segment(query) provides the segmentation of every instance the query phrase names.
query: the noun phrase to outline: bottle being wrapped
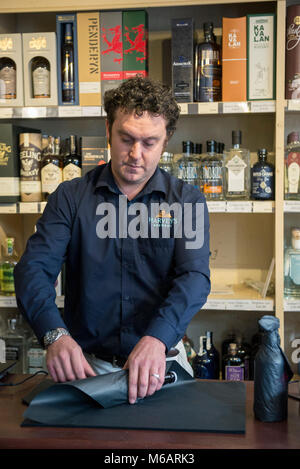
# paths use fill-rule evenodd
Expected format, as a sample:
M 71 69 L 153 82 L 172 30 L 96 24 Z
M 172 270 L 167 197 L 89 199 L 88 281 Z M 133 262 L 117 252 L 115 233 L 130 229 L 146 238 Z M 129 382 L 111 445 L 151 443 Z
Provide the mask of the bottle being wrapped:
M 279 319 L 273 316 L 265 315 L 258 321 L 262 334 L 262 342 L 258 351 L 255 357 L 254 368 L 254 414 L 257 419 L 264 422 L 273 422 L 285 420 L 287 418 L 288 396 L 288 383 L 291 379 L 293 375 L 290 365 L 285 355 L 280 346 L 280 337 L 278 331 L 280 323 Z

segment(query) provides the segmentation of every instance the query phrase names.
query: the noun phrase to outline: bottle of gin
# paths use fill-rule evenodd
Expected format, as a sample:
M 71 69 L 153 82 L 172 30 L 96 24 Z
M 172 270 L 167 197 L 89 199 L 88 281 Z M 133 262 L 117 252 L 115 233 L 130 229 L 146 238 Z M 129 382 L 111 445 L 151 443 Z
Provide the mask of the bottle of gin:
M 285 200 L 300 200 L 300 149 L 299 132 L 291 132 L 287 138 L 287 146 L 285 152 Z
M 300 298 L 300 227 L 291 229 L 291 245 L 287 248 L 285 252 L 284 263 L 284 296 L 288 298 Z
M 71 180 L 77 177 L 81 177 L 81 158 L 77 150 L 77 146 L 76 139 L 75 135 L 70 135 L 68 142 L 68 149 L 66 154 L 63 160 L 63 180 Z
M 42 192 L 43 200 L 47 201 L 48 195 L 55 191 L 58 186 L 62 181 L 62 163 L 60 158 L 58 145 L 53 136 L 49 136 L 48 141 L 49 142 L 47 147 L 43 153 L 42 157 L 41 170 Z
M 216 42 L 213 30 L 213 23 L 209 22 L 203 24 L 204 36 L 204 42 L 195 46 L 195 75 L 194 98 L 195 102 L 213 102 L 222 100 L 222 87 L 221 78 L 222 74 L 221 69 L 221 47 Z
M 238 348 L 236 343 L 229 344 L 228 352 L 223 358 L 222 371 L 223 379 L 231 381 L 240 381 L 244 380 L 245 376 L 244 369 L 244 363 L 242 357 L 238 353 Z
M 47 371 L 46 360 L 46 351 L 42 348 L 37 339 L 33 334 L 28 338 L 27 347 L 27 368 L 28 366 L 27 373 L 32 374 L 41 370 Z
M 275 170 L 272 164 L 267 162 L 267 157 L 268 153 L 266 149 L 259 149 L 257 153 L 258 155 L 258 162 L 254 164 L 251 170 L 251 195 L 252 199 L 257 200 L 274 200 L 275 182 Z
M 15 254 L 14 246 L 15 242 L 14 238 L 9 237 L 5 239 L 4 253 L 2 257 L 1 264 L 1 277 L 0 294 L 4 296 L 14 296 L 15 294 L 14 278 L 13 271 L 14 273 L 14 268 L 18 260 Z
M 1 339 L 4 340 L 5 346 L 5 357 L 7 362 L 11 360 L 17 362 L 13 372 L 20 373 L 27 373 L 27 368 L 26 345 L 26 335 L 18 326 L 18 318 L 10 318 L 7 322 L 7 327 L 2 335 Z
M 203 193 L 207 200 L 223 200 L 224 196 L 223 185 L 223 160 L 221 156 L 217 152 L 217 143 L 213 140 L 208 140 L 207 143 L 207 154 L 202 155 L 201 162 L 199 170 L 199 175 L 200 189 Z
M 244 200 L 250 198 L 250 150 L 241 147 L 242 137 L 242 131 L 232 131 L 232 148 L 225 152 L 225 198 L 228 199 Z
M 174 173 L 173 166 L 173 154 L 169 152 L 163 152 L 163 153 L 161 156 L 158 166 L 162 169 L 169 173 L 169 174 L 173 174 Z
M 176 169 L 176 176 L 186 182 L 192 185 L 197 188 L 199 188 L 199 159 L 193 155 L 192 142 L 188 141 L 183 143 L 183 154 L 181 158 L 177 160 Z

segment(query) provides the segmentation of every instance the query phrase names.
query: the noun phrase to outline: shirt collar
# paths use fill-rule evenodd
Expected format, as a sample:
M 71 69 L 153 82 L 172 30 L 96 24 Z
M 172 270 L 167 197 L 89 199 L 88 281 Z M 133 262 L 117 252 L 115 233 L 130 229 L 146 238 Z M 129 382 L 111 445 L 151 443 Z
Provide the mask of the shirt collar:
M 162 172 L 158 166 L 154 173 L 148 181 L 140 193 L 135 197 L 140 197 L 140 196 L 154 192 L 161 192 L 165 194 L 167 193 L 167 186 L 166 181 Z M 121 192 L 116 184 L 112 173 L 111 166 L 111 161 L 105 165 L 105 166 L 99 175 L 96 183 L 95 188 L 102 187 L 108 187 L 111 191 L 121 195 Z

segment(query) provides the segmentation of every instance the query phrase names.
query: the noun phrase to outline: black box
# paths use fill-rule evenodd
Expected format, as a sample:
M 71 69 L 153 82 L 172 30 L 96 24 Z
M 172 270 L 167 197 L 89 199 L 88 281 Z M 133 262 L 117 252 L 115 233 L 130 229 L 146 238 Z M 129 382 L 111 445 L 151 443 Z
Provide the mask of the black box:
M 82 136 L 81 139 L 81 144 L 82 166 L 82 177 L 89 171 L 97 166 L 108 162 L 108 145 L 106 137 L 94 136 Z
M 179 102 L 193 102 L 193 68 L 194 46 L 194 23 L 192 18 L 185 19 L 172 19 L 172 84 L 174 97 Z

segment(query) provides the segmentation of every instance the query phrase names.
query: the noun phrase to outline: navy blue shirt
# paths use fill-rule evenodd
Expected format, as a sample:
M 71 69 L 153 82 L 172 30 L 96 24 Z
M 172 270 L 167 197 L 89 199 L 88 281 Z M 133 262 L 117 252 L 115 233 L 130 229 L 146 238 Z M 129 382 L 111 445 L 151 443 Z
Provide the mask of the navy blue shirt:
M 168 350 L 182 338 L 191 319 L 205 303 L 210 290 L 209 251 L 209 218 L 204 196 L 195 188 L 170 175 L 158 168 L 139 194 L 131 202 L 120 191 L 114 181 L 110 163 L 96 168 L 83 177 L 61 183 L 54 193 L 50 195 L 44 212 L 37 223 L 37 231 L 29 239 L 24 253 L 14 270 L 17 305 L 26 318 L 40 341 L 47 331 L 60 327 L 66 327 L 85 352 L 100 354 L 115 354 L 127 357 L 142 336 L 149 335 L 160 339 Z M 55 304 L 56 294 L 54 284 L 64 262 L 66 269 L 65 300 L 63 316 Z M 197 242 L 193 242 L 194 227 L 202 234 Z M 184 210 L 169 210 L 173 206 Z M 197 205 L 200 211 L 195 210 Z

